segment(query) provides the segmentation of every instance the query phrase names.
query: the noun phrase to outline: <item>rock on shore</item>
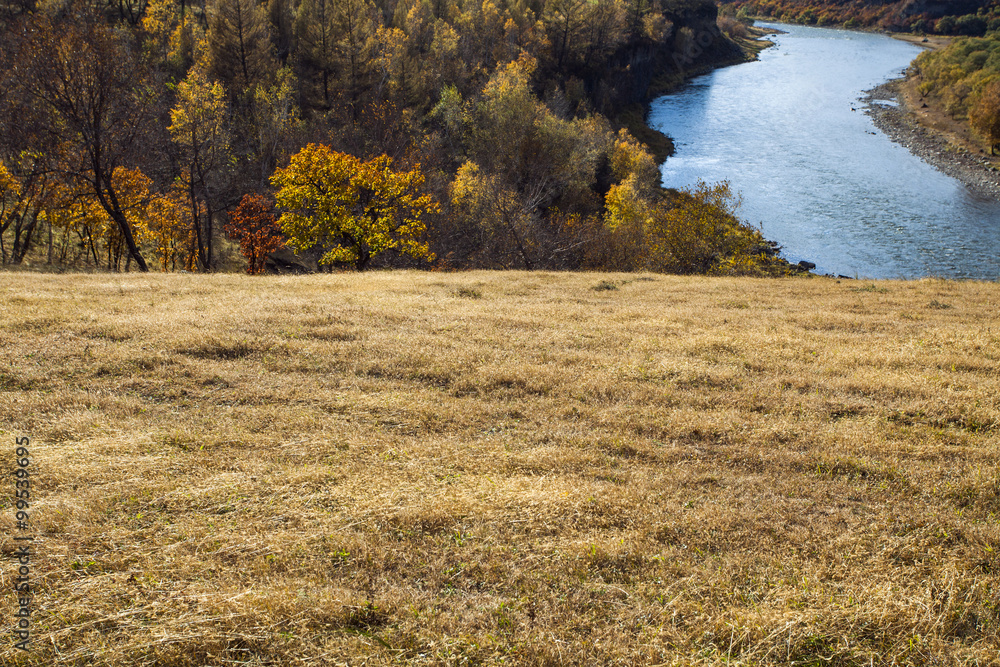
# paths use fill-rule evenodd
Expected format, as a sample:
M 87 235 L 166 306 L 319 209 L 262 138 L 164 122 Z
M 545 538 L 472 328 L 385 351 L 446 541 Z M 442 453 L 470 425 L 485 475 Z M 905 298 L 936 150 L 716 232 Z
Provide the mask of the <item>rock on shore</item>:
M 961 181 L 978 195 L 1000 200 L 1000 173 L 985 162 L 984 158 L 948 142 L 945 138 L 922 126 L 914 119 L 900 90 L 903 79 L 896 79 L 867 91 L 863 99 L 866 105 L 865 111 L 872 119 L 875 125 L 891 139 L 907 148 L 914 154 L 944 173 Z M 896 101 L 897 107 L 877 103 L 884 100 Z

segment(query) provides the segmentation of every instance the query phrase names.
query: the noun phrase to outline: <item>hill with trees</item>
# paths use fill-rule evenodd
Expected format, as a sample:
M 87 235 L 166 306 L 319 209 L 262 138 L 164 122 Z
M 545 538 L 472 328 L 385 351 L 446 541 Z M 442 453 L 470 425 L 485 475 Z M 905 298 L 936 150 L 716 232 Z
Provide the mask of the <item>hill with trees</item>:
M 723 6 L 723 13 L 743 16 L 771 18 L 782 22 L 824 26 L 843 26 L 849 28 L 877 28 L 891 31 L 978 36 L 1000 28 L 1000 3 L 993 0 L 859 0 L 736 0 Z
M 701 67 L 742 59 L 742 50 L 717 27 L 716 6 L 708 0 L 324 0 L 128 0 L 88 2 L 19 0 L 0 4 L 0 251 L 3 263 L 72 269 L 209 271 L 238 268 L 237 242 L 253 273 L 283 234 L 302 255 L 288 262 L 319 268 L 386 266 L 660 269 L 679 271 L 783 270 L 759 232 L 739 219 L 726 187 L 694 186 L 687 193 L 661 190 L 654 152 L 637 110 L 667 83 Z M 701 205 L 699 223 L 708 235 L 696 258 L 668 250 L 682 246 L 668 231 L 686 235 L 689 225 L 676 223 L 677 212 Z M 293 192 L 288 170 L 297 160 L 325 173 L 328 187 L 322 197 Z
M 983 37 L 957 39 L 941 50 L 922 52 L 914 62 L 909 75 L 916 77 L 917 91 L 928 97 L 928 101 L 959 121 L 966 121 L 994 153 L 1000 142 L 1000 33 L 992 32 Z

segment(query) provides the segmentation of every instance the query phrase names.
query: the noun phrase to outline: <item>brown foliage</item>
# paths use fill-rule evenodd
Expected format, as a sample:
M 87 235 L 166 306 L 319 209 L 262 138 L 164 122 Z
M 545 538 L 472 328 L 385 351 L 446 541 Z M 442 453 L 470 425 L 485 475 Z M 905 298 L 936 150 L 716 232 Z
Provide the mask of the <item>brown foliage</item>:
M 735 19 L 724 16 L 720 16 L 717 22 L 719 29 L 723 32 L 734 38 L 739 38 L 746 39 L 749 35 L 745 24 Z
M 225 226 L 226 233 L 239 242 L 242 253 L 247 260 L 247 274 L 258 275 L 264 272 L 267 255 L 279 249 L 284 243 L 281 233 L 277 225 L 272 203 L 260 194 L 247 194 L 243 198 L 237 208 L 229 214 L 229 221 Z

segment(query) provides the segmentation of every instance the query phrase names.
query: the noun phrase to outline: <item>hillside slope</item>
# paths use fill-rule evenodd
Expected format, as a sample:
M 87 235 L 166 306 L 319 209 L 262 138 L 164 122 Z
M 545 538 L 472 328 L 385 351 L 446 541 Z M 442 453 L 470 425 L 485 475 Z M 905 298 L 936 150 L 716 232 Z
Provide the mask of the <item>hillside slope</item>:
M 69 276 L 7 275 L 0 296 L 0 437 L 11 462 L 15 435 L 31 436 L 33 560 L 32 653 L 0 645 L 3 665 L 410 664 L 989 664 L 1000 651 L 1000 527 L 1000 285 L 989 283 L 723 279 L 614 274 L 376 272 L 254 279 L 231 275 Z M 12 493 L 0 494 L 0 552 L 15 552 Z M 4 585 L 0 606 L 12 615 L 17 603 Z
M 745 15 L 771 17 L 777 20 L 814 25 L 844 25 L 849 28 L 874 27 L 894 31 L 926 32 L 947 35 L 982 35 L 988 30 L 1000 29 L 1000 7 L 995 0 L 737 0 L 726 4 L 727 12 L 741 12 Z

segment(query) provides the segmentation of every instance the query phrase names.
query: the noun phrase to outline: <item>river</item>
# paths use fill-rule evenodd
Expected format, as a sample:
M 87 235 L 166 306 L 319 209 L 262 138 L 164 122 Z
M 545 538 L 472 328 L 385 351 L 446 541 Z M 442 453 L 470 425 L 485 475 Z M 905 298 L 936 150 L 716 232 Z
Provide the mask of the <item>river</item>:
M 804 259 L 815 263 L 817 272 L 864 278 L 915 278 L 927 276 L 995 280 L 1000 279 L 1000 203 L 975 195 L 962 182 L 943 174 L 886 137 L 864 112 L 863 92 L 900 74 L 920 51 L 919 47 L 882 35 L 841 30 L 762 23 L 757 25 L 787 31 L 770 38 L 776 45 L 761 52 L 759 61 L 723 68 L 692 80 L 678 91 L 653 101 L 648 123 L 673 138 L 677 152 L 662 165 L 663 182 L 668 188 L 726 180 L 743 196 L 742 216 L 762 229 L 765 237 L 782 245 L 784 256 L 794 262 Z

